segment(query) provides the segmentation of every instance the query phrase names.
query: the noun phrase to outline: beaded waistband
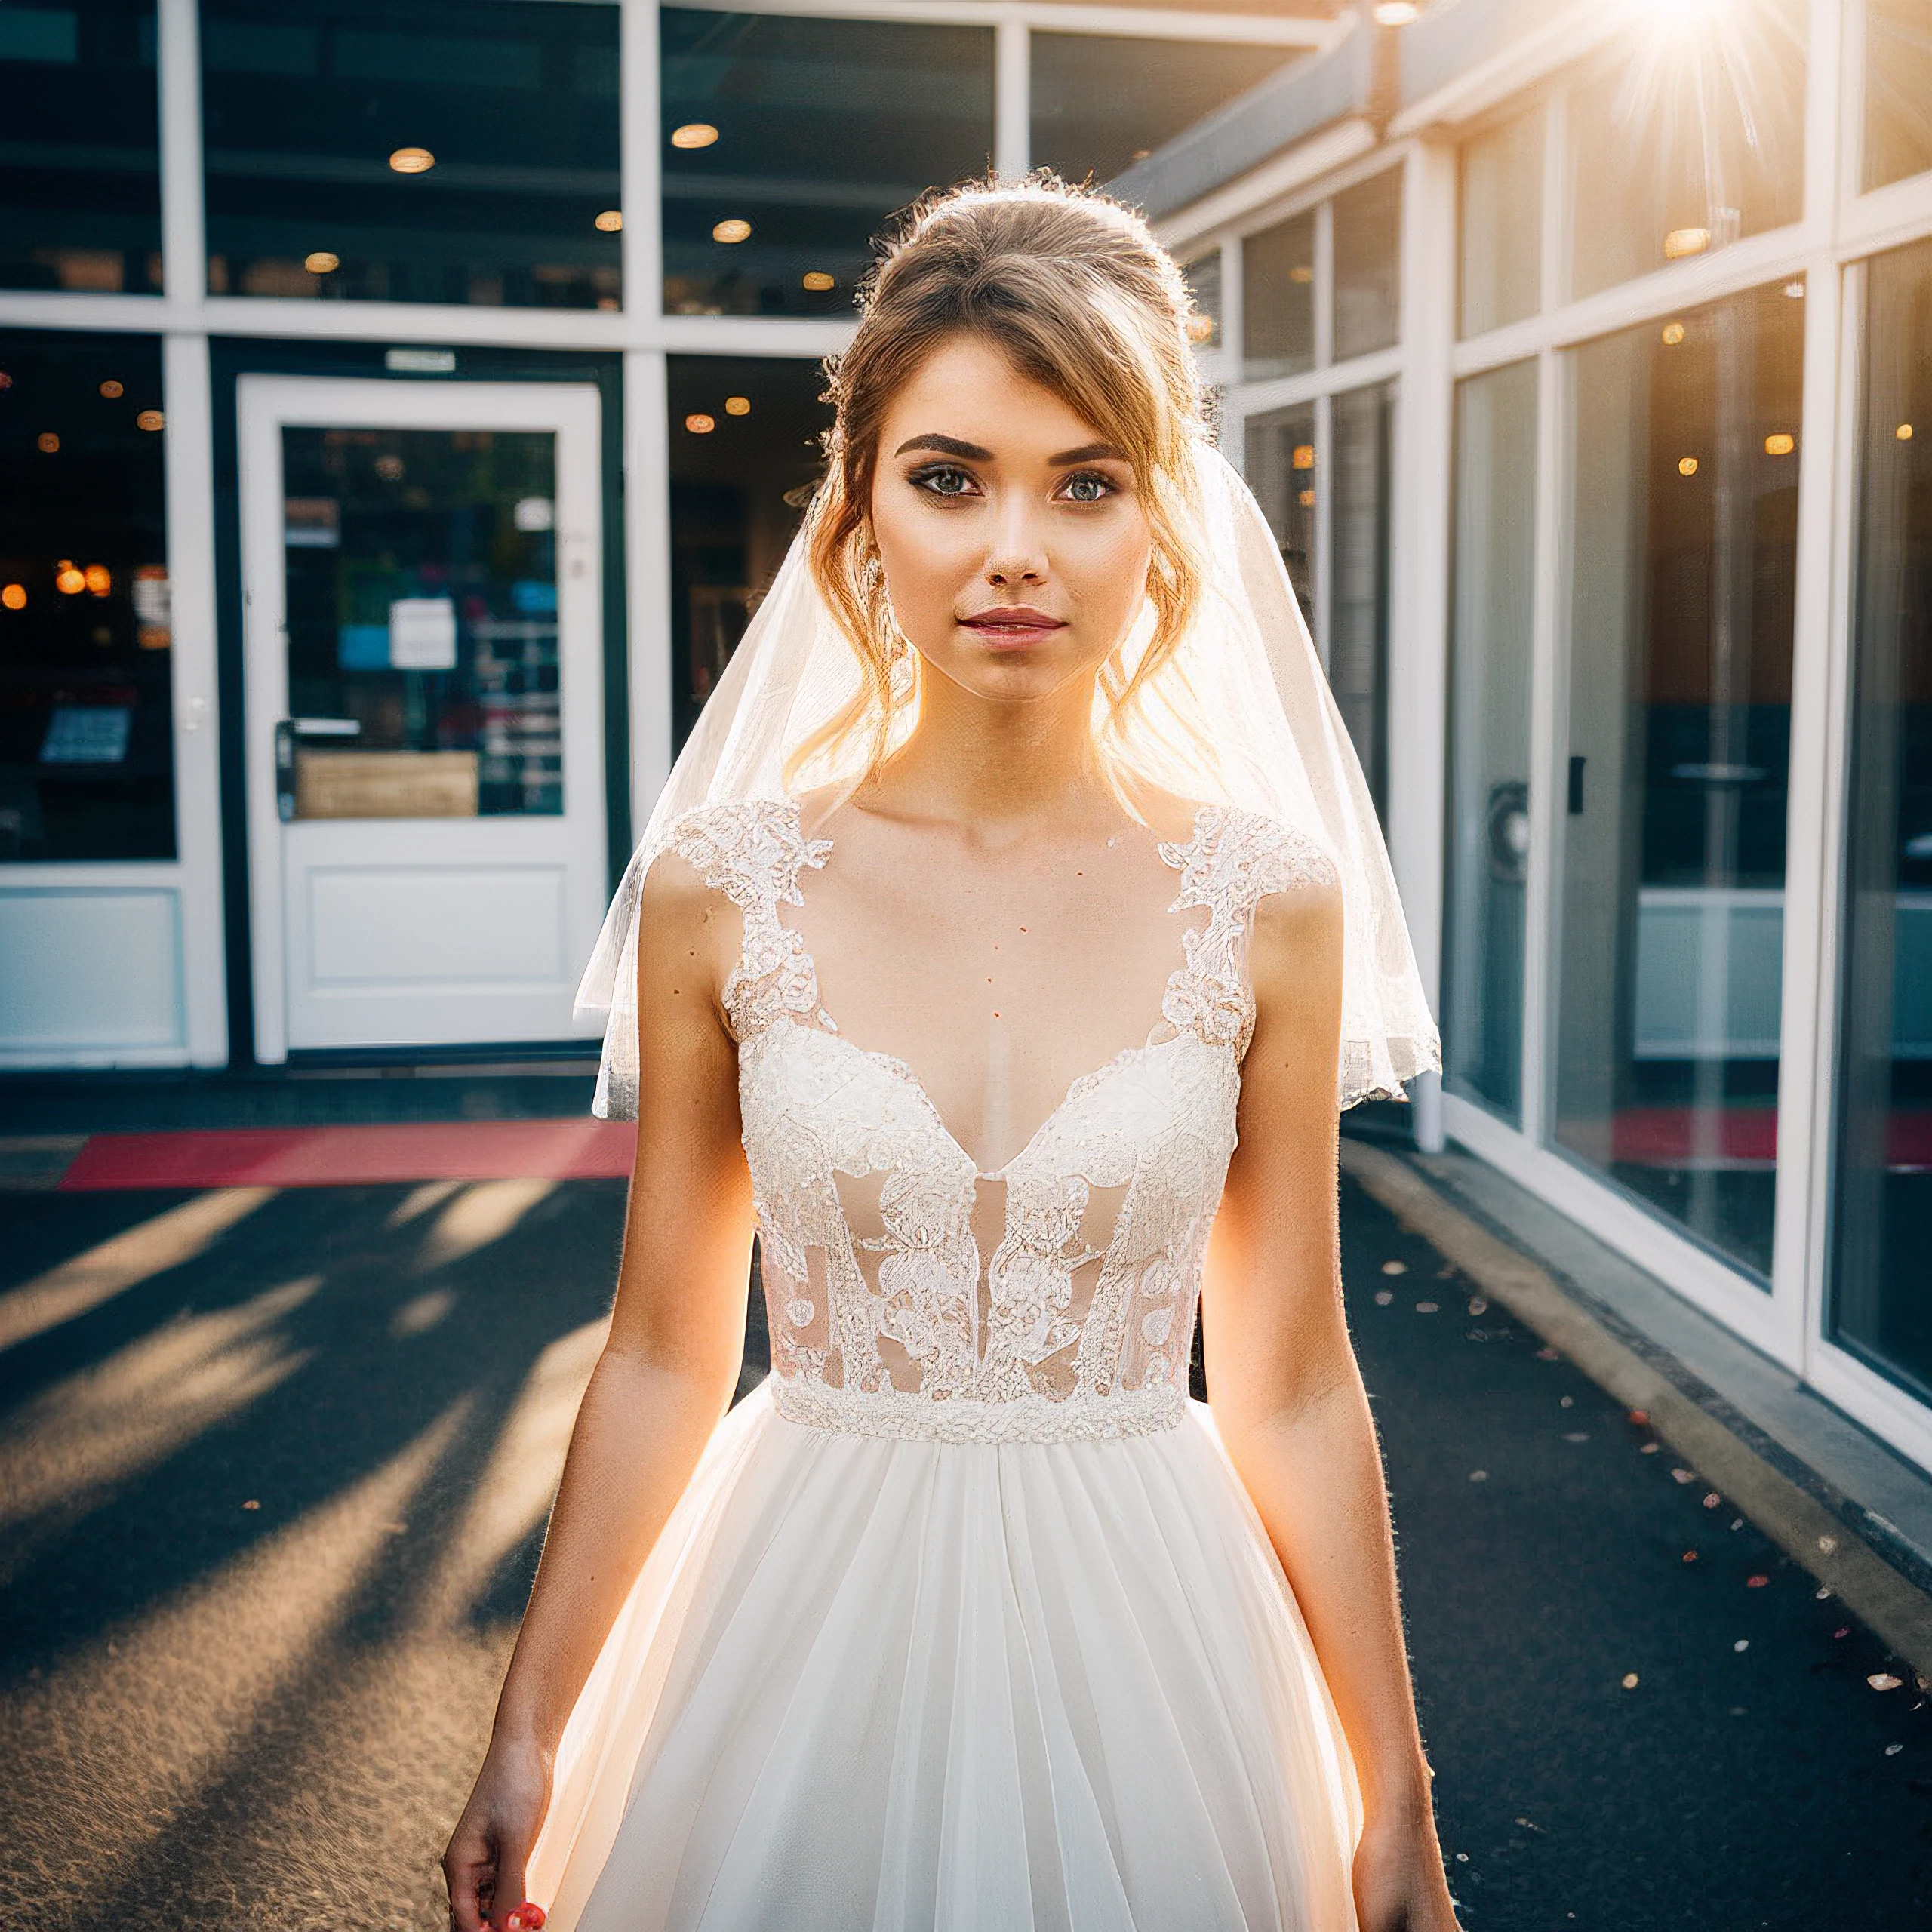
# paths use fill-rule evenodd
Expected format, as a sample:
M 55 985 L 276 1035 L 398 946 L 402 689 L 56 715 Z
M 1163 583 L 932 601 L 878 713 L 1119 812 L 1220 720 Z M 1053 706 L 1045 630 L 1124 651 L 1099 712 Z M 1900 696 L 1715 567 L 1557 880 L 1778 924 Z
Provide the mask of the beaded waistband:
M 905 1390 L 857 1391 L 835 1387 L 806 1377 L 774 1375 L 769 1381 L 774 1407 L 780 1416 L 795 1424 L 835 1432 L 948 1444 L 1044 1443 L 1113 1439 L 1152 1435 L 1178 1426 L 1185 1413 L 1184 1398 L 1169 1384 L 1056 1400 L 1036 1393 L 1008 1401 L 990 1402 L 967 1398 L 934 1398 Z

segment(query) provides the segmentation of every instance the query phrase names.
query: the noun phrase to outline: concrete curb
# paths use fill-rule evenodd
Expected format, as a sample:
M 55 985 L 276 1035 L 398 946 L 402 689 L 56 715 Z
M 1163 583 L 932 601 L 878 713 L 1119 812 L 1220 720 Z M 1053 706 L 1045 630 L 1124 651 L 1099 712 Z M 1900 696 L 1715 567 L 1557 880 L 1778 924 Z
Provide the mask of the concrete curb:
M 1572 1297 L 1544 1268 L 1466 1215 L 1407 1161 L 1383 1149 L 1345 1137 L 1340 1150 L 1343 1169 L 1383 1207 L 1626 1407 L 1645 1409 L 1657 1433 L 1798 1562 L 1832 1592 L 1918 1673 L 1932 1674 L 1932 1599 L 1814 1496 L 1792 1481 Z

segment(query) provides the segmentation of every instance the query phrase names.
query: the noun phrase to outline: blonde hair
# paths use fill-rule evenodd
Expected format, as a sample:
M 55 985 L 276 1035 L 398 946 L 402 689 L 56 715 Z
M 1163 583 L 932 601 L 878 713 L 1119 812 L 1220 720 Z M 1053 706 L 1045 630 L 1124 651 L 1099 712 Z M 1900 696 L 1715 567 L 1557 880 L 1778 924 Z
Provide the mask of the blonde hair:
M 1202 592 L 1194 448 L 1204 424 L 1204 398 L 1189 342 L 1197 325 L 1190 297 L 1178 269 L 1138 214 L 1104 196 L 1042 173 L 1015 185 L 971 184 L 917 203 L 862 290 L 860 324 L 850 346 L 827 368 L 835 421 L 826 438 L 827 470 L 808 511 L 808 558 L 815 582 L 860 660 L 860 687 L 851 701 L 792 753 L 788 777 L 867 737 L 867 773 L 887 754 L 894 723 L 917 690 L 915 660 L 894 621 L 869 515 L 882 423 L 892 395 L 945 339 L 973 334 L 1001 349 L 1020 374 L 1052 393 L 1128 457 L 1153 540 L 1147 591 L 1155 620 L 1147 644 L 1130 667 L 1123 640 L 1100 671 L 1101 737 L 1118 737 L 1137 693 L 1167 661 L 1189 626 Z

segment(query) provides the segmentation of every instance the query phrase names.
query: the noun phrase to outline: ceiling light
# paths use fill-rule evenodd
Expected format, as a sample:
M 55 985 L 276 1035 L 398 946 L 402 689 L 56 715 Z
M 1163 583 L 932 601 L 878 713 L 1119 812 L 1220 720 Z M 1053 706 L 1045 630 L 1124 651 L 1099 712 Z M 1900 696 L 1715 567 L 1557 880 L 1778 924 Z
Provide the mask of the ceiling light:
M 1198 344 L 1207 343 L 1213 338 L 1216 325 L 1214 318 L 1210 315 L 1197 312 L 1188 316 L 1184 326 L 1185 332 L 1191 342 Z
M 1909 441 L 1913 438 L 1913 425 L 1909 422 L 1899 424 L 1894 432 L 1896 439 L 1903 441 Z
M 1764 446 L 1766 454 L 1775 457 L 1786 455 L 1792 453 L 1795 446 L 1795 436 L 1787 432 L 1776 432 L 1765 438 Z
M 820 292 L 829 291 L 835 286 L 835 278 L 828 272 L 814 270 L 804 272 L 801 278 L 802 285 L 808 291 Z
M 1305 489 L 1298 494 L 1298 502 L 1303 507 L 1312 507 L 1315 501 L 1315 492 L 1312 489 Z
M 60 448 L 60 440 L 57 434 L 50 432 L 39 433 L 36 439 L 36 446 L 42 454 L 57 454 Z
M 137 426 L 146 432 L 158 432 L 164 427 L 165 420 L 163 412 L 157 409 L 147 409 L 139 413 L 136 419 Z
M 685 427 L 688 432 L 694 435 L 705 435 L 711 433 L 716 427 L 715 419 L 710 414 L 699 412 L 688 414 L 685 419 Z
M 1313 445 L 1299 445 L 1294 448 L 1291 460 L 1293 469 L 1298 470 L 1312 469 L 1315 463 L 1315 451 Z
M 1712 232 L 1707 228 L 1688 227 L 1668 231 L 1663 239 L 1663 252 L 1666 259 L 1675 260 L 1699 254 L 1709 248 Z
M 328 274 L 337 269 L 340 265 L 339 257 L 332 252 L 325 251 L 315 251 L 305 256 L 303 266 L 309 272 L 317 275 Z
M 741 417 L 749 414 L 752 405 L 749 398 L 741 395 L 731 395 L 726 398 L 724 405 L 726 414 L 736 417 Z
M 1374 9 L 1374 17 L 1377 23 L 1386 27 L 1398 28 L 1411 24 L 1417 18 L 1420 10 L 1414 0 L 1380 0 Z
M 1801 279 L 1796 279 L 1783 285 L 1782 293 L 1787 297 L 1792 299 L 1804 299 L 1806 291 L 1806 283 Z
M 1693 456 L 1686 456 L 1679 460 L 1677 466 L 1679 475 L 1687 478 L 1694 475 L 1697 473 L 1699 466 L 1698 459 Z
M 1661 340 L 1665 345 L 1673 346 L 1680 344 L 1684 340 L 1686 334 L 1685 325 L 1680 321 L 1673 321 L 1666 325 L 1661 331 Z
M 85 574 L 69 559 L 62 559 L 58 563 L 54 581 L 57 590 L 63 595 L 73 595 L 81 594 L 87 587 Z
M 673 130 L 669 137 L 671 146 L 681 149 L 698 149 L 712 145 L 719 139 L 719 132 L 716 127 L 704 122 L 693 122 L 682 125 Z
M 712 227 L 712 235 L 715 241 L 727 245 L 740 243 L 748 238 L 752 232 L 752 224 L 742 218 L 732 217 L 719 221 Z
M 1291 282 L 1297 285 L 1306 285 L 1312 282 L 1314 271 L 1311 266 L 1303 264 L 1291 266 L 1289 271 L 1288 278 Z
M 594 226 L 600 232 L 614 233 L 622 231 L 623 217 L 621 211 L 614 209 L 601 211 L 595 217 Z
M 86 567 L 84 574 L 86 588 L 92 594 L 98 597 L 104 597 L 110 594 L 112 589 L 112 577 L 110 571 L 106 565 L 97 563 Z
M 110 379 L 102 383 L 99 386 L 99 393 L 103 398 L 112 400 L 119 398 L 124 394 L 124 386 L 119 381 Z
M 18 611 L 25 608 L 27 600 L 27 594 L 24 586 L 17 582 L 8 583 L 0 588 L 0 606 L 11 611 Z
M 435 165 L 435 157 L 428 149 L 418 146 L 404 146 L 393 151 L 388 158 L 388 165 L 392 171 L 401 174 L 413 175 L 427 172 Z

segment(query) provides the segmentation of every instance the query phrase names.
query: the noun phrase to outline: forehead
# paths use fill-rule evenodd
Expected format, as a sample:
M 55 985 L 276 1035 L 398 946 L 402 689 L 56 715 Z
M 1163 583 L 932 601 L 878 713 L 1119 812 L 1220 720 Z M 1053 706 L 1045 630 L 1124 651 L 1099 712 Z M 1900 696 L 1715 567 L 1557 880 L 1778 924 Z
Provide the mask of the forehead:
M 881 445 L 888 456 L 906 438 L 934 432 L 980 445 L 1001 456 L 1060 450 L 1098 439 L 1101 432 L 1058 395 L 1020 372 L 998 346 L 982 337 L 958 334 L 943 340 L 915 367 L 891 398 L 882 420 Z

